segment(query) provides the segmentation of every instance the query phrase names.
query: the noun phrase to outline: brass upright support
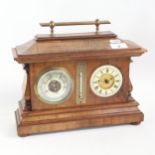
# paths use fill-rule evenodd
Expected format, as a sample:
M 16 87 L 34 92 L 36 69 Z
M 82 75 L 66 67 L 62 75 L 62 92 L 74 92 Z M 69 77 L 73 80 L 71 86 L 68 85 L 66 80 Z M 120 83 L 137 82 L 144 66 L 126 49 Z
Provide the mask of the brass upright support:
M 84 21 L 70 22 L 56 22 L 56 23 L 53 21 L 51 21 L 47 23 L 41 23 L 39 24 L 43 27 L 50 27 L 52 35 L 54 32 L 54 27 L 59 26 L 70 26 L 85 25 L 95 25 L 96 27 L 96 32 L 100 31 L 99 30 L 99 26 L 102 24 L 110 24 L 110 21 L 106 20 L 101 20 L 97 19 L 94 21 Z

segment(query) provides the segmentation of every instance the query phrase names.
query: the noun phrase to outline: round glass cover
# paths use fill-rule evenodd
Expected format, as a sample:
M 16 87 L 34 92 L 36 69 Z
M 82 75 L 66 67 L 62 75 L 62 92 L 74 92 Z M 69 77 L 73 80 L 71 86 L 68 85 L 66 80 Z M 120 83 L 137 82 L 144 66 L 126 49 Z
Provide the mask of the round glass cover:
M 93 72 L 93 73 L 90 80 L 90 86 L 93 93 L 100 97 L 109 97 L 115 95 L 120 89 L 122 85 L 122 81 L 123 81 L 122 75 L 120 71 L 117 67 L 110 65 L 104 65 L 99 67 Z
M 38 95 L 40 99 L 49 104 L 57 104 L 62 102 L 60 101 L 64 101 L 70 94 L 72 89 L 72 81 L 70 75 L 64 69 L 58 68 L 56 69 L 52 69 L 43 73 L 39 78 L 36 84 L 35 90 L 37 95 Z

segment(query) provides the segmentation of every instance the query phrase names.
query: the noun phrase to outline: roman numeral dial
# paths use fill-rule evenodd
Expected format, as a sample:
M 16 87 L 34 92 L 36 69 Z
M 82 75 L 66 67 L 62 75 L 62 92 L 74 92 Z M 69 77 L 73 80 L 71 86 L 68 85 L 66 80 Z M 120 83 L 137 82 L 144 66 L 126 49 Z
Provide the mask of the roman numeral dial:
M 122 85 L 123 80 L 122 75 L 120 71 L 117 67 L 110 65 L 104 65 L 99 67 L 93 72 L 93 73 L 90 80 L 90 85 L 91 89 L 95 95 L 102 97 L 109 97 L 115 95 L 120 89 Z

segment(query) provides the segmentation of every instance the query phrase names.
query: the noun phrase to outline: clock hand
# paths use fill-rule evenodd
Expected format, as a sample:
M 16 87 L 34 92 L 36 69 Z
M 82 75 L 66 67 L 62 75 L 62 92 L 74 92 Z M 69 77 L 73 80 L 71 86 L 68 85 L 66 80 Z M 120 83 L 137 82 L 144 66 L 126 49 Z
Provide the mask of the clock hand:
M 113 80 L 115 78 L 111 77 L 110 80 Z

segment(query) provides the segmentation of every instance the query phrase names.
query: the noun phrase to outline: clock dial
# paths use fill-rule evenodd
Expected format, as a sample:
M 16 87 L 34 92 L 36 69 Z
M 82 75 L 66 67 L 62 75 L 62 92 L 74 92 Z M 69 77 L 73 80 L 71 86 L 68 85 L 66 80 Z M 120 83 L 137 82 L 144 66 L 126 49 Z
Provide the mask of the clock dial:
M 104 97 L 109 97 L 115 95 L 120 89 L 122 85 L 122 81 L 123 81 L 121 72 L 120 71 L 117 67 L 110 65 L 103 65 L 96 69 L 93 73 L 90 80 L 90 85 L 91 89 L 97 96 Z
M 57 69 L 53 69 L 43 73 L 39 78 L 37 82 L 35 87 L 36 93 L 39 97 L 40 99 L 49 104 L 56 104 L 60 103 L 70 95 L 72 88 L 72 82 L 71 78 L 67 72 L 63 69 L 59 69 L 61 68 Z

